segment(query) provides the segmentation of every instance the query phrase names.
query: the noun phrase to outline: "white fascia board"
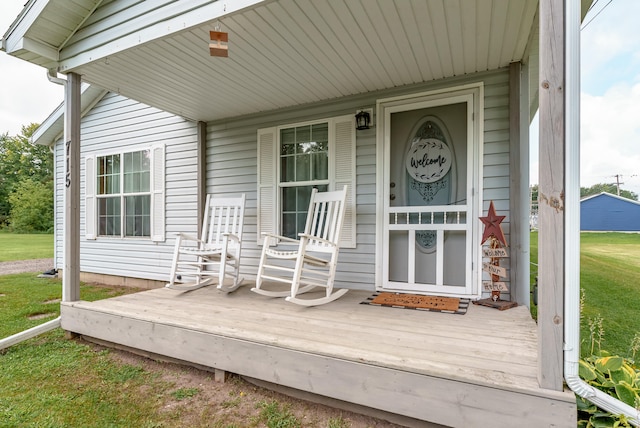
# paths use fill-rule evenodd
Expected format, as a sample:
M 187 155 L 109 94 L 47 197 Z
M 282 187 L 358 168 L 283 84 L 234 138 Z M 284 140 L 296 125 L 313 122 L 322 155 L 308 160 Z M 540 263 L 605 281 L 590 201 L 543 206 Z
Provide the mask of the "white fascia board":
M 49 2 L 49 0 L 31 0 L 26 3 L 23 9 L 4 34 L 2 46 L 4 50 L 9 53 L 20 49 L 15 47 L 18 46 L 25 35 L 35 22 L 40 16 L 46 6 Z
M 63 122 L 64 114 L 64 103 L 61 103 L 41 124 L 34 132 L 30 138 L 31 144 L 45 145 L 49 146 L 53 144 L 58 137 L 63 132 L 64 126 Z
M 181 2 L 187 12 L 178 14 L 170 19 L 157 22 L 145 28 L 138 29 L 123 28 L 123 36 L 99 46 L 82 46 L 83 41 L 73 47 L 83 52 L 68 58 L 64 58 L 64 48 L 61 54 L 62 59 L 59 64 L 59 71 L 64 73 L 92 62 L 147 43 L 229 15 L 261 4 L 270 0 L 235 0 L 231 2 L 215 1 L 196 9 L 190 10 L 189 2 Z
M 27 37 L 22 37 L 12 50 L 7 50 L 7 54 L 11 54 L 17 51 L 26 51 L 55 62 L 58 60 L 58 51 L 54 48 L 41 42 L 36 41 L 31 39 Z

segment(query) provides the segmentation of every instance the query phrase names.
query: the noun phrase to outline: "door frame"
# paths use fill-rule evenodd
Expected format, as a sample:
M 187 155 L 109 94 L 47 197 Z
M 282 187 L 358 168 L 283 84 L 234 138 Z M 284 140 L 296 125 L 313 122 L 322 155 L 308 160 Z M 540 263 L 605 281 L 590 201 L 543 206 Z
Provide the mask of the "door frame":
M 469 121 L 468 134 L 472 141 L 467 180 L 472 200 L 470 209 L 472 226 L 470 236 L 471 242 L 471 284 L 463 294 L 446 294 L 451 296 L 472 298 L 481 296 L 481 229 L 478 218 L 482 215 L 483 197 L 482 180 L 483 158 L 484 104 L 484 83 L 476 83 L 410 94 L 377 100 L 376 105 L 376 253 L 375 286 L 377 291 L 384 291 L 384 265 L 388 252 L 384 247 L 385 220 L 385 205 L 389 198 L 389 186 L 387 182 L 390 173 L 388 162 L 390 151 L 390 119 L 392 113 L 439 106 L 462 102 L 466 102 L 471 110 L 471 120 Z

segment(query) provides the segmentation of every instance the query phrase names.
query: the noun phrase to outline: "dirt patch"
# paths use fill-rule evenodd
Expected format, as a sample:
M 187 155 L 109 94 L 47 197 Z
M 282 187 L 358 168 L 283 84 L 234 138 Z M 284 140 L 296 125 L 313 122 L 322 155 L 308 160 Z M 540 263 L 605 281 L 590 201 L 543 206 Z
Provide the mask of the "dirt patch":
M 162 406 L 159 411 L 165 414 L 167 420 L 174 422 L 176 427 L 203 427 L 220 426 L 245 427 L 250 426 L 261 427 L 265 425 L 259 421 L 259 415 L 266 404 L 276 402 L 283 408 L 287 408 L 300 422 L 302 427 L 314 427 L 393 428 L 401 426 L 383 420 L 298 399 L 267 389 L 256 386 L 235 375 L 230 375 L 225 382 L 217 382 L 213 372 L 198 369 L 173 363 L 161 362 L 120 350 L 109 349 L 109 357 L 118 363 L 140 367 L 170 385 L 169 392 L 165 394 Z M 98 351 L 107 349 L 100 345 L 90 344 Z
M 49 304 L 60 303 L 61 301 L 61 299 L 52 299 L 42 302 L 45 304 Z
M 58 315 L 55 313 L 36 313 L 38 314 L 33 314 L 28 316 L 28 319 L 31 320 L 37 320 L 52 317 Z

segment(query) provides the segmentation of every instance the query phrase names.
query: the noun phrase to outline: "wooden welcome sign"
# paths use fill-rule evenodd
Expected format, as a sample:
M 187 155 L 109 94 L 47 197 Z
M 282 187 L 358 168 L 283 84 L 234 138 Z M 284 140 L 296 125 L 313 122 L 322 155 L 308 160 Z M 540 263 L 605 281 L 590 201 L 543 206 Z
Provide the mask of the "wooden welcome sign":
M 492 200 L 489 207 L 488 216 L 479 218 L 485 226 L 484 230 L 481 245 L 490 240 L 489 248 L 483 248 L 483 258 L 489 259 L 483 263 L 483 271 L 489 274 L 491 281 L 483 281 L 483 287 L 484 291 L 491 292 L 491 298 L 479 300 L 473 303 L 493 307 L 502 310 L 517 306 L 516 302 L 505 301 L 500 299 L 500 292 L 508 292 L 508 286 L 502 279 L 507 278 L 507 270 L 500 266 L 500 260 L 508 258 L 507 244 L 501 225 L 506 216 L 497 216 L 493 202 Z

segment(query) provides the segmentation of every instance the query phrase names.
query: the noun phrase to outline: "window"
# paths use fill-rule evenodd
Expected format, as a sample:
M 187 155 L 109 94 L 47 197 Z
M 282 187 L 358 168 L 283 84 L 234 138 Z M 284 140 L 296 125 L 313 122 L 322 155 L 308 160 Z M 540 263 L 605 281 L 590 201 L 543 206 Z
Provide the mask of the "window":
M 150 203 L 151 199 L 150 186 L 150 149 L 134 152 L 97 157 L 97 173 L 98 189 L 97 194 L 98 236 L 129 236 L 146 237 L 150 236 Z
M 347 184 L 349 188 L 345 218 L 341 236 L 342 246 L 355 248 L 355 133 L 354 116 L 350 115 L 297 124 L 286 125 L 258 130 L 258 243 L 262 244 L 262 232 L 269 232 L 295 238 L 304 230 L 311 191 L 315 186 L 320 192 L 338 189 Z
M 320 191 L 326 191 L 328 187 L 328 160 L 329 154 L 328 143 L 328 122 L 318 124 L 280 129 L 280 178 L 279 182 L 281 203 L 281 223 L 282 227 L 281 234 L 288 237 L 295 238 L 304 230 L 311 192 L 315 186 Z
M 130 152 L 112 153 L 95 157 L 86 156 L 86 206 L 85 225 L 87 239 L 94 239 L 98 236 L 105 237 L 147 237 L 155 241 L 164 241 L 164 146 L 158 146 L 151 148 Z

